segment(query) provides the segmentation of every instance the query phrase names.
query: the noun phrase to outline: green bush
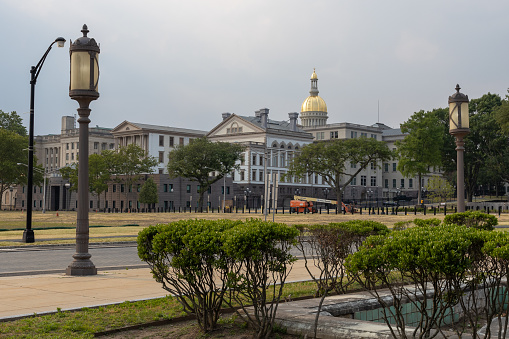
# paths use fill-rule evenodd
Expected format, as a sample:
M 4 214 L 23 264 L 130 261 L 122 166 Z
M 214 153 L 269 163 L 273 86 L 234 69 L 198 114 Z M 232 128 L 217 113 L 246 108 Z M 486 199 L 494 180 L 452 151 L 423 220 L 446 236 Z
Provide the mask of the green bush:
M 419 227 L 430 226 L 438 226 L 441 224 L 441 220 L 436 218 L 425 219 L 421 219 L 417 218 L 413 220 L 413 222 L 414 224 Z
M 471 227 L 482 230 L 493 230 L 498 223 L 497 219 L 494 215 L 490 215 L 482 212 L 476 211 L 468 211 L 466 212 L 458 213 L 447 215 L 444 219 L 444 224 L 448 224 L 463 225 L 467 227 Z
M 206 332 L 216 327 L 221 307 L 224 302 L 231 304 L 233 300 L 243 305 L 247 303 L 254 306 L 256 316 L 253 322 L 260 338 L 271 331 L 275 314 L 285 280 L 291 268 L 291 263 L 296 259 L 289 253 L 298 233 L 295 228 L 280 224 L 252 219 L 245 222 L 226 220 L 183 220 L 164 225 L 151 226 L 141 231 L 138 236 L 138 256 L 148 263 L 155 279 L 181 303 L 185 312 L 195 314 L 202 330 Z M 266 297 L 269 289 L 273 289 L 273 298 Z M 246 313 L 248 320 L 253 319 Z
M 290 252 L 291 248 L 295 245 L 298 229 L 282 224 L 262 221 L 258 219 L 251 219 L 224 232 L 222 237 L 224 250 L 228 257 L 233 259 L 234 267 L 230 275 L 229 286 L 231 290 L 231 299 L 240 305 L 244 314 L 243 318 L 255 329 L 257 338 L 265 338 L 271 333 L 274 323 L 274 319 L 286 279 L 291 269 L 291 265 L 296 259 Z M 252 305 L 254 315 L 250 314 L 246 309 L 247 305 Z
M 138 236 L 138 254 L 140 258 L 148 263 L 156 281 L 162 283 L 164 289 L 176 296 L 186 312 L 196 314 L 199 325 L 206 332 L 216 327 L 220 309 L 227 289 L 227 282 L 232 266 L 232 260 L 226 256 L 223 250 L 221 236 L 224 231 L 242 222 L 226 220 L 211 221 L 207 220 L 182 220 L 164 225 L 151 226 L 141 231 Z
M 421 227 L 416 227 L 397 232 L 393 232 L 388 236 L 373 236 L 368 238 L 357 252 L 348 257 L 345 264 L 348 272 L 352 274 L 360 284 L 369 289 L 383 307 L 385 317 L 394 337 L 407 337 L 404 331 L 406 318 L 402 310 L 405 303 L 410 303 L 420 311 L 422 319 L 415 330 L 419 333 L 430 334 L 432 329 L 442 324 L 447 315 L 446 310 L 456 306 L 461 307 L 466 315 L 465 320 L 471 328 L 476 328 L 482 312 L 485 319 L 492 319 L 495 311 L 501 308 L 497 305 L 502 278 L 507 277 L 507 270 L 495 256 L 498 250 L 501 258 L 509 258 L 509 236 L 505 233 L 501 235 L 471 227 L 448 224 L 436 226 L 431 223 L 427 225 L 423 223 Z M 472 309 L 472 301 L 477 287 L 483 288 L 482 295 L 487 296 L 487 306 Z M 380 286 L 389 286 L 390 300 L 382 294 Z M 395 319 L 396 325 L 388 323 L 389 318 Z M 410 285 L 399 285 L 403 281 Z

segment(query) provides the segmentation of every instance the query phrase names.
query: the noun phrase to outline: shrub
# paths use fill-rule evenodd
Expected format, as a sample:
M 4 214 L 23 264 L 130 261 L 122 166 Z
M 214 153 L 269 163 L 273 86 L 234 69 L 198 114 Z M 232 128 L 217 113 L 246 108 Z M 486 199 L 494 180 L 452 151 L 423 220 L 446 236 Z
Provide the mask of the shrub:
M 374 236 L 367 239 L 359 251 L 349 256 L 345 263 L 348 271 L 354 275 L 359 283 L 368 289 L 383 307 L 385 319 L 393 336 L 402 338 L 420 336 L 429 337 L 435 328 L 439 327 L 457 306 L 462 308 L 475 338 L 481 312 L 490 323 L 497 309 L 498 295 L 503 277 L 507 277 L 507 269 L 501 269 L 501 264 L 494 261 L 496 249 L 503 248 L 502 244 L 507 244 L 509 250 L 509 236 L 505 234 L 499 235 L 489 232 L 456 225 L 444 225 L 436 226 L 424 225 L 398 232 L 393 232 L 388 236 Z M 410 337 L 406 331 L 406 317 L 402 311 L 405 303 L 411 303 L 421 314 L 422 318 Z M 486 296 L 486 306 L 479 303 L 475 288 L 482 288 L 481 295 Z M 387 298 L 383 293 L 380 286 L 388 287 L 391 298 Z M 499 243 L 488 246 L 490 239 L 499 239 Z M 460 337 L 465 326 L 456 330 Z M 410 281 L 409 285 L 400 285 L 405 281 Z M 389 322 L 391 318 L 395 320 L 396 325 Z
M 482 212 L 476 211 L 469 211 L 465 212 L 448 215 L 444 218 L 444 224 L 450 224 L 463 225 L 467 227 L 471 227 L 476 228 L 482 230 L 493 230 L 498 223 L 497 219 L 494 215 L 490 215 Z
M 297 259 L 289 253 L 298 234 L 297 229 L 283 224 L 262 221 L 258 219 L 252 219 L 227 230 L 222 236 L 225 253 L 234 261 L 234 267 L 230 275 L 229 286 L 231 290 L 231 300 L 240 304 L 244 319 L 255 329 L 257 338 L 265 338 L 269 336 L 274 326 L 274 320 L 285 281 L 291 269 L 291 264 Z M 249 313 L 246 308 L 246 303 L 253 306 L 253 314 Z
M 206 332 L 216 327 L 220 309 L 227 289 L 228 279 L 233 263 L 224 253 L 221 240 L 222 233 L 240 223 L 236 221 L 222 220 L 215 221 L 201 220 L 183 220 L 164 225 L 151 226 L 141 231 L 138 236 L 138 254 L 140 258 L 148 263 L 157 282 L 162 283 L 164 289 L 176 296 L 186 312 L 196 314 L 200 328 Z
M 413 220 L 413 222 L 414 224 L 419 227 L 430 226 L 439 226 L 441 223 L 440 219 L 435 218 L 425 219 L 421 219 L 417 218 Z

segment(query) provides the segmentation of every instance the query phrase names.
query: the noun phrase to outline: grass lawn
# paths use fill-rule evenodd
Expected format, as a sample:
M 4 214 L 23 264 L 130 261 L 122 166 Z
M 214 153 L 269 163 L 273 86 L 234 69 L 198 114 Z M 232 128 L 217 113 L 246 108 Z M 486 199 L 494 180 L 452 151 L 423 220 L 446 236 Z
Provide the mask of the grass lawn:
M 29 338 L 40 337 L 63 338 L 92 338 L 94 333 L 114 329 L 161 320 L 177 318 L 184 315 L 182 307 L 174 297 L 164 297 L 150 300 L 124 303 L 91 309 L 85 308 L 75 312 L 65 312 L 59 311 L 55 314 L 36 316 L 7 322 L 0 322 L 0 338 Z M 317 287 L 313 282 L 286 283 L 283 296 L 291 294 L 293 298 L 305 296 L 313 296 Z
M 160 223 L 166 223 L 183 219 L 231 219 L 264 218 L 263 214 L 247 213 L 120 213 L 113 214 L 90 212 L 89 217 L 91 243 L 114 241 L 133 241 L 132 236 L 136 236 L 142 228 Z M 344 215 L 340 214 L 280 214 L 274 216 L 274 221 L 289 224 L 315 224 L 346 221 L 355 219 L 366 220 L 376 220 L 391 228 L 397 221 L 411 220 L 417 217 L 422 219 L 433 218 L 443 219 L 443 214 L 435 216 L 429 213 L 426 215 L 409 213 L 405 216 L 402 212 L 397 215 L 388 215 L 348 214 Z M 39 211 L 34 211 L 32 227 L 35 231 L 35 245 L 44 244 L 49 242 L 39 240 L 59 238 L 75 238 L 76 212 L 57 212 L 48 212 L 44 214 Z M 13 242 L 5 240 L 21 240 L 26 221 L 26 214 L 18 211 L 0 211 L 0 246 L 27 245 L 21 242 Z M 509 215 L 503 213 L 499 219 L 500 224 L 509 224 Z M 50 243 L 74 243 L 73 239 L 53 241 Z M 272 220 L 271 214 L 266 220 Z M 125 235 L 125 238 L 117 238 Z

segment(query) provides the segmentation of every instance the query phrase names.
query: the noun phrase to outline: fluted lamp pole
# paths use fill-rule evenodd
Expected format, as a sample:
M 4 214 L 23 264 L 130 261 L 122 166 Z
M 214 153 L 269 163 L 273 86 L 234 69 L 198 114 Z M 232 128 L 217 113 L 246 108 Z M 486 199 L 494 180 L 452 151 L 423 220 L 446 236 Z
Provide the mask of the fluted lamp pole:
M 82 31 L 83 36 L 75 40 L 70 47 L 70 81 L 69 96 L 78 102 L 80 107 L 77 109 L 79 117 L 78 121 L 79 125 L 79 142 L 80 148 L 78 174 L 78 193 L 77 212 L 76 235 L 76 252 L 73 256 L 74 259 L 67 268 L 66 275 L 76 275 L 81 276 L 97 274 L 97 269 L 90 259 L 91 255 L 88 253 L 89 241 L 89 215 L 88 211 L 89 191 L 88 168 L 89 146 L 89 131 L 88 127 L 90 122 L 89 116 L 91 111 L 89 107 L 90 102 L 99 98 L 98 87 L 99 70 L 98 57 L 101 50 L 95 39 L 87 37 L 89 31 L 86 25 L 83 25 Z
M 449 133 L 456 137 L 457 165 L 457 212 L 465 212 L 464 181 L 464 137 L 470 132 L 469 125 L 469 101 L 468 96 L 460 92 L 460 88 L 458 84 L 455 88 L 457 92 L 450 96 L 448 101 L 449 105 Z

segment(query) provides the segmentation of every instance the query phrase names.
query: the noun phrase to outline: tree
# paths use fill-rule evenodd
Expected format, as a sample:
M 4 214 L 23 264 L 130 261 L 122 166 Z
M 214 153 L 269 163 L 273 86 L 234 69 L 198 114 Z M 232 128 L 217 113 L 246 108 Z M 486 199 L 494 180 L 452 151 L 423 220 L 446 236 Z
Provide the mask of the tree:
M 469 104 L 470 118 L 470 132 L 465 139 L 465 150 L 464 155 L 465 171 L 465 187 L 467 195 L 467 199 L 470 203 L 476 188 L 481 178 L 480 174 L 487 168 L 487 164 L 502 163 L 505 161 L 504 154 L 507 153 L 508 144 L 507 137 L 503 135 L 500 126 L 496 121 L 494 112 L 502 105 L 502 101 L 499 95 L 488 93 L 477 99 L 472 99 Z
M 342 192 L 347 185 L 364 169 L 371 163 L 383 162 L 392 159 L 393 153 L 390 151 L 385 142 L 370 138 L 360 137 L 362 138 L 344 139 L 337 139 L 309 144 L 303 147 L 300 154 L 294 157 L 289 164 L 286 176 L 294 175 L 300 177 L 314 173 L 320 175 L 324 181 L 334 189 L 336 193 L 338 207 L 341 207 L 342 196 Z M 356 169 L 353 174 L 348 170 L 346 165 L 351 163 L 356 165 Z
M 401 133 L 408 133 L 403 140 L 396 142 L 397 149 L 399 160 L 397 169 L 406 177 L 418 177 L 418 201 L 421 201 L 422 179 L 422 175 L 428 173 L 430 167 L 439 167 L 442 163 L 442 154 L 444 129 L 439 123 L 439 119 L 436 110 L 425 112 L 423 110 L 414 113 L 405 123 L 401 124 Z
M 111 169 L 108 165 L 107 157 L 111 157 L 111 153 L 104 152 L 100 154 L 91 154 L 89 157 L 89 192 L 93 195 L 97 196 L 98 200 L 98 206 L 100 209 L 100 194 L 106 191 L 108 187 L 108 183 L 111 179 Z M 78 163 L 75 163 L 68 166 L 61 168 L 60 172 L 63 178 L 68 180 L 71 185 L 70 190 L 73 191 L 78 191 Z
M 0 197 L 2 197 L 4 192 L 12 186 L 27 184 L 27 170 L 26 163 L 28 156 L 28 152 L 26 148 L 28 143 L 28 137 L 19 135 L 15 132 L 0 128 Z M 33 181 L 34 185 L 40 185 L 43 181 L 43 168 L 40 166 L 34 166 L 33 177 Z M 37 160 L 34 156 L 34 161 L 36 164 Z M 0 210 L 2 203 L 0 200 Z M 19 164 L 25 164 L 24 166 Z
M 22 122 L 22 118 L 14 111 L 7 113 L 0 110 L 0 128 L 2 128 L 14 132 L 19 135 L 23 136 L 27 136 L 27 131 L 25 126 L 23 126 Z
M 203 196 L 210 186 L 240 166 L 237 162 L 241 160 L 241 155 L 245 147 L 237 143 L 219 142 L 212 142 L 203 137 L 192 140 L 188 145 L 180 145 L 170 152 L 169 157 L 168 170 L 170 177 L 183 177 L 199 183 L 199 206 L 203 206 Z
M 442 202 L 447 200 L 453 197 L 455 191 L 453 186 L 445 179 L 439 176 L 435 175 L 429 179 L 427 184 L 426 189 L 428 193 L 428 198 L 433 202 Z
M 157 165 L 158 161 L 155 157 L 148 155 L 148 153 L 139 146 L 135 144 L 131 144 L 119 148 L 115 151 L 111 151 L 107 150 L 102 152 L 107 157 L 107 167 L 111 167 L 111 173 L 117 176 L 115 181 L 124 183 L 127 187 L 125 194 L 126 198 L 129 191 L 133 184 L 141 178 L 141 174 L 151 173 L 153 168 Z
M 140 203 L 151 204 L 156 204 L 158 201 L 158 191 L 156 183 L 153 180 L 150 176 L 141 188 L 138 199 Z

